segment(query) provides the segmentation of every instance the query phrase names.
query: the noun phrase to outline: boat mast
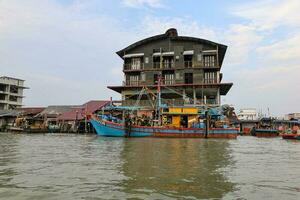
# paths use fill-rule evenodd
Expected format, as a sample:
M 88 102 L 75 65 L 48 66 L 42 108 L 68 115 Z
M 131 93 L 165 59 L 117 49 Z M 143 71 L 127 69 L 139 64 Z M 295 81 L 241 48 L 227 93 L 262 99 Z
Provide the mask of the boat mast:
M 158 98 L 157 101 L 157 110 L 156 110 L 158 117 L 158 125 L 161 125 L 161 115 L 160 111 L 161 105 L 161 74 L 158 74 L 157 87 L 157 95 L 158 93 L 157 98 Z M 162 53 L 162 48 L 160 48 L 160 66 L 161 70 L 163 66 L 161 65 L 163 65 L 162 58 L 163 60 Z

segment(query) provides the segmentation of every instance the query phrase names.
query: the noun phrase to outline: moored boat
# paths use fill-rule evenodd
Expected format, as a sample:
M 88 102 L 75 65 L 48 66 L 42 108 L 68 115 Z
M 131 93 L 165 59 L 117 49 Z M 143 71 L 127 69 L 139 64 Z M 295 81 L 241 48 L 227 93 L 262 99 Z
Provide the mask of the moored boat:
M 226 124 L 221 123 L 217 116 L 221 117 L 223 115 L 215 114 L 216 111 L 212 112 L 206 112 L 206 117 L 202 114 L 198 114 L 198 109 L 194 108 L 194 113 L 192 108 L 184 108 L 189 111 L 189 113 L 185 112 L 178 113 L 172 112 L 180 109 L 177 108 L 169 108 L 167 112 L 162 112 L 162 125 L 155 125 L 156 120 L 151 121 L 148 117 L 148 123 L 145 119 L 140 121 L 144 122 L 142 126 L 141 123 L 137 124 L 137 120 L 135 118 L 125 114 L 122 119 L 112 116 L 111 112 L 97 116 L 94 116 L 89 120 L 95 129 L 97 134 L 101 136 L 122 137 L 174 137 L 178 138 L 182 137 L 187 138 L 236 138 L 239 132 L 239 128 L 231 127 Z M 163 120 L 167 118 L 169 119 L 167 121 Z M 116 108 L 112 109 L 116 111 Z M 181 110 L 185 110 L 182 107 Z
M 261 137 L 277 137 L 279 136 L 279 132 L 275 127 L 274 129 L 273 119 L 269 118 L 262 118 L 257 125 L 257 127 L 253 127 L 251 130 L 251 134 L 252 136 Z
M 283 139 L 291 139 L 300 140 L 300 133 L 285 133 L 287 134 L 283 134 L 281 135 Z
M 285 139 L 291 139 L 300 140 L 300 130 L 299 125 L 300 127 L 300 122 L 298 121 L 293 121 L 292 123 L 292 127 L 287 129 L 282 135 L 281 133 L 282 138 Z

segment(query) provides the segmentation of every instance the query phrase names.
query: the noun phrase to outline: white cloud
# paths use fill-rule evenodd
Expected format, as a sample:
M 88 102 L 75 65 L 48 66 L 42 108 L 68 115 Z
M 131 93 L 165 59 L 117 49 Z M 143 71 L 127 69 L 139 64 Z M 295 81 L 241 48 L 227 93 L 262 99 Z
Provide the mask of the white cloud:
M 82 1 L 76 1 L 68 6 L 64 6 L 54 1 L 49 1 L 29 0 L 25 1 L 9 0 L 0 1 L 0 69 L 1 75 L 6 75 L 18 77 L 26 80 L 26 85 L 31 88 L 25 92 L 25 105 L 69 104 L 76 104 L 81 103 L 88 99 L 106 99 L 110 96 L 118 97 L 118 94 L 106 88 L 107 84 L 119 84 L 122 77 L 113 73 L 117 67 L 121 70 L 121 60 L 114 52 L 128 44 L 130 39 L 136 36 L 128 31 L 122 31 L 117 21 L 110 17 L 95 15 L 88 15 L 86 11 L 92 6 Z
M 164 17 L 146 16 L 143 20 L 141 25 L 140 27 L 140 31 L 149 36 L 163 33 L 170 28 L 176 28 L 178 32 L 179 35 L 184 35 L 197 37 L 212 40 L 217 40 L 218 38 L 216 32 L 213 28 L 206 26 L 202 26 L 196 21 L 192 19 L 183 17 L 179 18 Z
M 228 30 L 224 32 L 224 36 L 220 35 L 220 37 L 223 37 L 226 43 L 229 47 L 228 48 L 228 56 L 227 61 L 231 66 L 235 65 L 242 65 L 246 63 L 250 57 L 251 52 L 257 47 L 262 40 L 263 38 L 256 30 L 253 26 L 249 25 L 237 24 L 232 24 L 228 29 Z
M 300 31 L 295 34 L 290 34 L 285 38 L 281 40 L 276 41 L 273 43 L 269 45 L 265 45 L 258 48 L 257 51 L 260 55 L 266 59 L 271 62 L 273 61 L 278 62 L 287 62 L 291 63 L 292 62 L 298 62 L 296 63 L 300 65 Z
M 123 0 L 123 4 L 128 7 L 136 8 L 140 8 L 145 6 L 153 8 L 162 8 L 166 6 L 162 3 L 162 0 Z
M 254 1 L 249 4 L 245 4 L 234 9 L 233 13 L 236 15 L 244 18 L 250 20 L 251 23 L 259 29 L 264 30 L 269 30 L 277 27 L 283 25 L 298 27 L 300 26 L 300 17 L 299 13 L 300 7 L 300 0 L 264 0 L 262 1 Z

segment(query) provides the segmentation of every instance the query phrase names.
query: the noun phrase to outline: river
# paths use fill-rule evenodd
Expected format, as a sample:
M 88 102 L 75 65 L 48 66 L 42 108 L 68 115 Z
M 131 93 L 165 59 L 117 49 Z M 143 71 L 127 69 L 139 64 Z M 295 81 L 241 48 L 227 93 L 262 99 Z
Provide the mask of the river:
M 117 138 L 99 137 L 92 135 L 45 134 L 22 134 L 0 133 L 0 199 L 14 200 L 23 199 L 150 199 L 300 199 L 300 141 L 287 141 L 280 138 L 257 138 L 249 136 L 240 136 L 236 139 L 200 139 L 130 138 Z

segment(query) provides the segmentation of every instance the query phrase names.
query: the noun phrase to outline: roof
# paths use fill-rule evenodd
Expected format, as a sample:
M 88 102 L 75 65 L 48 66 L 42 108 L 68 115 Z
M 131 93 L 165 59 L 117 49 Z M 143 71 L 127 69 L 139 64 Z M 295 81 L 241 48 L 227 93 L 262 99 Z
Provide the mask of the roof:
M 176 29 L 170 29 L 166 31 L 166 33 L 149 37 L 134 43 L 121 50 L 120 50 L 117 52 L 116 52 L 122 59 L 126 52 L 127 52 L 139 46 L 144 45 L 151 42 L 163 39 L 168 39 L 168 38 L 172 41 L 190 41 L 203 44 L 208 44 L 213 45 L 218 47 L 219 51 L 219 64 L 221 67 L 225 56 L 225 55 L 227 48 L 227 46 L 223 44 L 218 43 L 208 40 L 200 38 L 191 37 L 187 36 L 178 36 L 177 31 Z
M 47 115 L 45 116 L 49 117 L 56 117 L 75 108 L 81 107 L 78 105 L 52 105 L 54 106 L 49 106 L 42 111 L 43 112 L 38 113 L 35 117 L 39 117 Z
M 232 87 L 233 83 L 218 83 L 214 84 L 180 84 L 166 85 L 170 88 L 175 87 L 188 87 L 195 86 L 212 87 L 220 87 L 220 95 L 226 95 L 230 89 Z M 125 88 L 139 89 L 143 87 L 143 85 L 138 85 L 140 86 L 108 86 L 108 88 L 115 91 L 119 93 Z M 157 85 L 147 85 L 148 88 L 157 88 Z M 163 84 L 162 87 L 164 87 Z
M 83 119 L 85 115 L 89 113 L 93 113 L 109 103 L 111 101 L 103 100 L 93 100 L 86 103 L 79 107 L 75 108 L 74 108 L 71 110 L 63 113 L 57 118 L 60 120 L 79 120 Z
M 6 76 L 1 76 L 0 79 L 2 78 L 6 78 L 16 80 L 25 81 L 25 80 L 17 78 Z
M 35 115 L 42 112 L 45 108 L 46 107 L 24 107 L 23 108 L 19 108 L 16 110 L 20 111 L 23 115 Z
M 14 110 L 0 110 L 0 117 L 15 117 L 19 115 L 20 113 L 20 111 Z

